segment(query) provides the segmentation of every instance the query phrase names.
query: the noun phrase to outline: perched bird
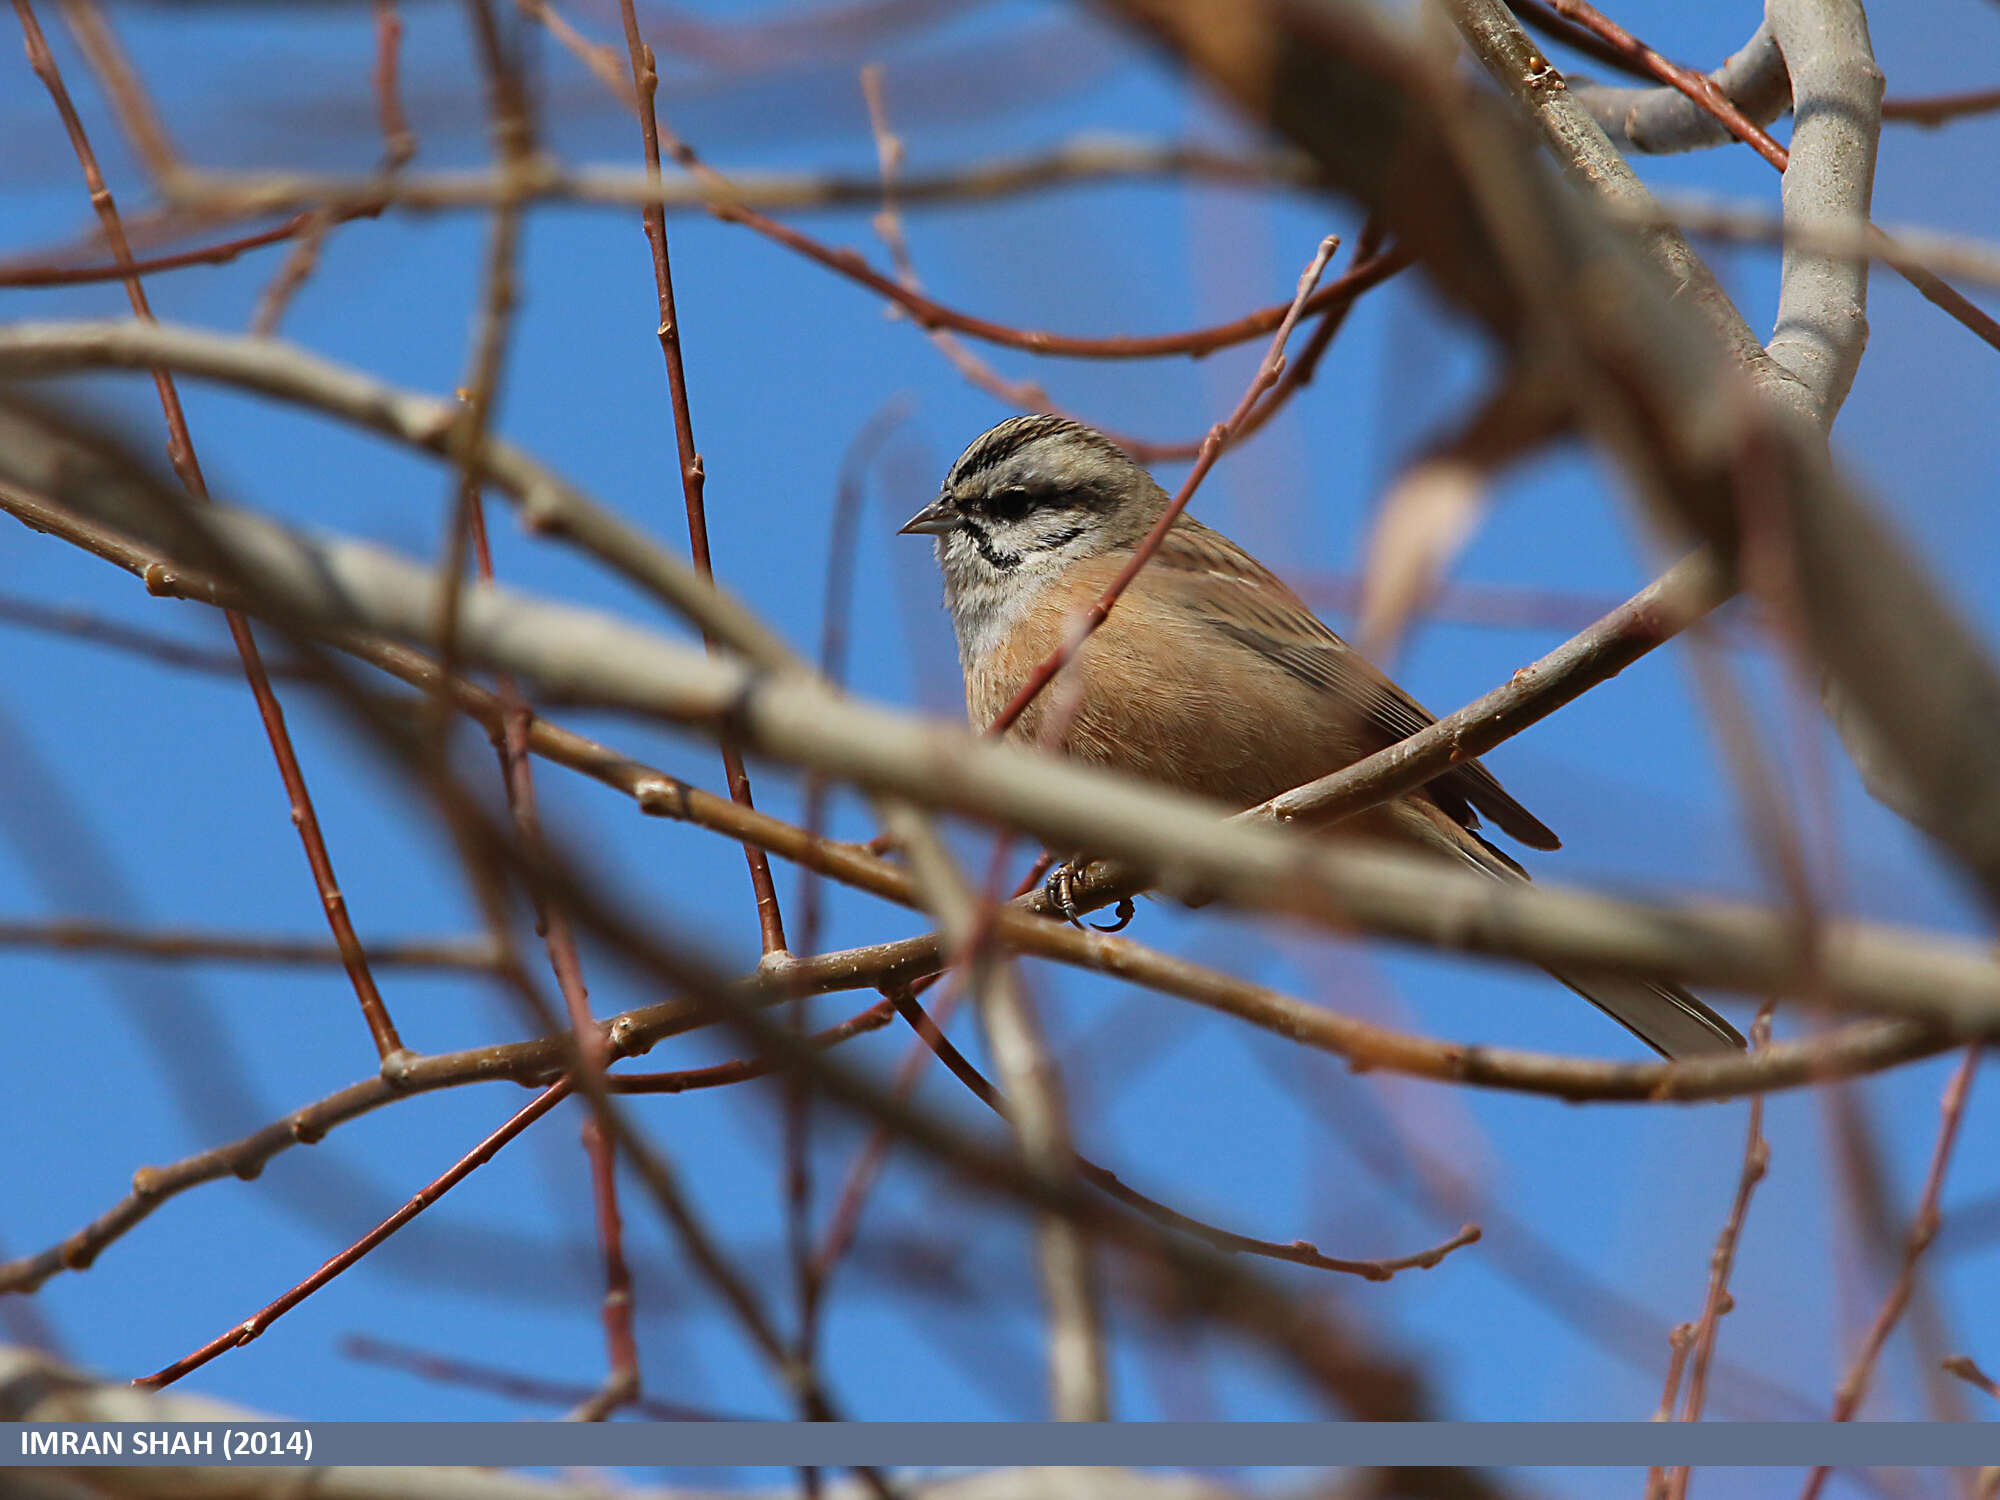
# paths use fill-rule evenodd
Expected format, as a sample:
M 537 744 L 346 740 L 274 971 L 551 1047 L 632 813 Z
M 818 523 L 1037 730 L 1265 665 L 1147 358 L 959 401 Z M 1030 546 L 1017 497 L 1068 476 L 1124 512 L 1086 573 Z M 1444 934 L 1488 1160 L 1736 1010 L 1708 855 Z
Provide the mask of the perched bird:
M 1009 735 L 1035 743 L 1048 712 L 1068 716 L 1056 745 L 1081 759 L 1245 808 L 1349 764 L 1434 722 L 1432 715 L 1323 624 L 1275 575 L 1223 535 L 1183 515 L 1072 663 L 1010 728 Z M 950 470 L 938 497 L 900 529 L 934 537 L 974 727 L 986 728 L 1132 555 L 1171 502 L 1159 485 L 1116 444 L 1088 426 L 1049 414 L 1007 419 L 973 441 Z M 1480 816 L 1530 848 L 1554 850 L 1560 842 L 1477 762 L 1468 760 L 1425 785 L 1338 825 L 1342 833 L 1395 841 L 1506 880 L 1526 879 L 1524 870 L 1477 833 Z M 1733 1051 L 1745 1042 L 1728 1022 L 1680 987 L 1613 975 L 1551 972 L 1666 1057 Z

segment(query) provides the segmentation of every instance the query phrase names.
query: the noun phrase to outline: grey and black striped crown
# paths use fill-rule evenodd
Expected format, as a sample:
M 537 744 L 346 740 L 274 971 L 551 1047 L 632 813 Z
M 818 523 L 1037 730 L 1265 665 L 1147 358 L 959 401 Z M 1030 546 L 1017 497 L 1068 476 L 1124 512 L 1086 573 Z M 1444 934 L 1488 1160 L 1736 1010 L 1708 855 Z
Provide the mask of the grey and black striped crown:
M 948 492 L 994 468 L 1034 444 L 1061 438 L 1090 448 L 1130 464 L 1130 456 L 1096 429 L 1066 417 L 1041 412 L 1007 419 L 976 438 L 955 463 L 944 483 Z

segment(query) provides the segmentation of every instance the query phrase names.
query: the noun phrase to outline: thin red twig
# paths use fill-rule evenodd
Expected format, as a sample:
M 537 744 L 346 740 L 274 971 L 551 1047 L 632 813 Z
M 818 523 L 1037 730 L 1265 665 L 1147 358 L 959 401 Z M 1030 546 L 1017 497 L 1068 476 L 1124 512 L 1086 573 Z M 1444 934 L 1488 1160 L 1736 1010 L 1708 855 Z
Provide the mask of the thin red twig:
M 71 267 L 49 266 L 21 266 L 0 270 L 0 286 L 25 288 L 80 285 L 124 279 L 135 274 L 150 274 L 199 265 L 218 265 L 232 262 L 245 252 L 288 240 L 301 233 L 316 211 L 303 210 L 274 227 L 206 246 L 140 259 L 116 260 L 108 264 Z
M 1510 0 L 1510 6 L 1524 24 L 1567 47 L 1629 77 L 1658 81 L 1656 74 L 1632 55 L 1631 51 L 1611 44 L 1598 33 L 1563 15 L 1549 0 Z M 1958 118 L 2000 110 L 2000 89 L 1984 89 L 1919 96 L 1885 98 L 1881 106 L 1882 119 L 1935 128 Z
M 1695 1323 L 1685 1322 L 1677 1325 L 1669 1332 L 1670 1359 L 1663 1387 L 1661 1402 L 1655 1413 L 1654 1421 L 1672 1421 L 1678 1404 L 1678 1394 L 1687 1356 L 1693 1345 L 1696 1329 Z
M 568 1096 L 573 1084 L 567 1077 L 551 1085 L 381 1223 L 256 1314 L 196 1350 L 155 1373 L 135 1379 L 132 1384 L 145 1389 L 159 1389 L 174 1382 L 231 1349 L 244 1345 L 265 1332 L 280 1317 L 351 1267 L 430 1206 Z
M 1943 1370 L 1970 1384 L 1996 1400 L 2000 1400 L 2000 1385 L 1968 1356 L 1959 1355 L 1945 1359 L 1940 1366 Z
M 863 1210 L 893 1143 L 893 1133 L 886 1125 L 877 1124 L 851 1163 L 814 1260 L 815 1274 L 823 1282 L 854 1242 Z M 913 1000 L 942 979 L 950 981 L 932 1006 L 932 1025 L 942 1033 L 962 999 L 961 982 L 967 970 L 961 966 L 926 977 L 908 987 Z M 906 1051 L 892 1085 L 894 1097 L 900 1102 L 908 1098 L 933 1050 L 920 1035 Z M 1017 899 L 1038 887 L 1053 862 L 1054 856 L 1044 851 L 1012 893 Z M 989 888 L 1003 856 L 1004 847 L 998 840 L 988 878 Z M 885 990 L 885 1000 L 893 1005 L 894 993 Z M 976 924 L 972 935 L 977 942 L 980 933 Z M 982 910 L 980 920 L 990 920 Z
M 1885 99 L 1881 108 L 1884 120 L 1906 121 L 1928 128 L 1935 128 L 1957 118 L 2000 111 L 2000 88 L 1912 97 Z
M 224 615 L 290 800 L 291 810 L 330 927 L 378 1053 L 385 1060 L 405 1050 L 368 966 L 365 951 L 351 921 L 284 718 L 246 617 L 230 609 Z M 134 316 L 145 322 L 155 322 L 142 282 L 132 268 L 134 262 L 116 205 L 29 0 L 14 0 L 31 64 L 57 108 L 83 172 L 95 208 L 116 261 L 126 267 L 125 286 Z M 168 454 L 176 472 L 190 496 L 204 501 L 209 497 L 174 381 L 164 368 L 153 373 L 168 431 Z
M 601 1314 L 605 1331 L 608 1372 L 603 1386 L 571 1414 L 580 1420 L 603 1420 L 636 1397 L 640 1389 L 632 1278 L 624 1254 L 614 1141 L 594 1113 L 580 1127 L 592 1186 L 595 1222 L 606 1282 Z M 489 421 L 516 299 L 513 286 L 520 207 L 509 200 L 496 207 L 485 312 L 475 343 L 462 442 L 466 453 L 475 451 Z M 593 1018 L 574 932 L 563 908 L 531 892 L 536 923 L 563 1001 L 584 1085 L 593 1101 L 600 1097 L 611 1052 L 607 1036 Z M 488 78 L 497 155 L 504 169 L 518 168 L 531 154 L 533 138 L 525 81 L 501 41 L 487 0 L 473 0 L 471 15 Z M 529 743 L 532 712 L 513 680 L 503 673 L 497 685 L 502 707 L 501 734 L 495 739 L 506 799 L 520 837 L 529 848 L 543 845 Z M 494 570 L 479 481 L 469 460 L 463 464 L 450 553 L 457 557 L 469 543 L 478 577 L 491 583 Z M 456 597 L 458 565 L 448 561 L 453 586 L 444 597 Z M 392 104 L 384 98 L 385 132 Z M 449 713 L 448 697 L 439 697 L 442 710 Z M 449 677 L 448 651 L 442 670 Z
M 1582 27 L 1613 50 L 1659 80 L 1675 88 L 1713 116 L 1739 140 L 1751 146 L 1782 173 L 1789 159 L 1785 149 L 1746 116 L 1707 75 L 1667 58 L 1583 0 L 1548 0 L 1549 5 L 1565 20 Z
M 1980 1046 L 1967 1047 L 1942 1096 L 1940 1126 L 1917 1210 L 1907 1237 L 1901 1269 L 1836 1392 L 1830 1420 L 1841 1422 L 1852 1420 L 1866 1394 L 1877 1359 L 1913 1294 L 1918 1264 L 1941 1228 L 1940 1201 L 1946 1169 L 1964 1117 L 1971 1084 L 1981 1056 Z M 1816 1500 L 1831 1470 L 1822 1465 L 1813 1470 L 1802 1489 L 1800 1500 Z
M 1273 304 L 1223 324 L 1162 335 L 1086 337 L 1019 328 L 967 314 L 907 289 L 851 251 L 833 249 L 757 211 L 723 199 L 709 208 L 722 221 L 740 223 L 899 304 L 922 328 L 948 328 L 999 345 L 1038 354 L 1088 359 L 1136 359 L 1177 355 L 1200 356 L 1268 334 L 1293 314 L 1291 304 Z M 1403 256 L 1386 256 L 1370 261 L 1328 284 L 1303 305 L 1307 316 L 1337 305 L 1386 280 L 1410 262 Z M 676 143 L 675 158 L 690 170 L 708 170 L 684 143 Z
M 645 207 L 642 217 L 653 260 L 659 313 L 658 337 L 665 363 L 691 549 L 696 566 L 705 577 L 713 576 L 704 500 L 705 468 L 694 441 L 663 209 L 657 204 Z M 660 135 L 655 104 L 659 76 L 652 50 L 641 38 L 632 0 L 619 0 L 634 84 L 640 101 L 639 122 L 648 181 L 659 182 L 661 173 Z M 786 950 L 782 917 L 766 854 L 751 844 L 743 845 L 756 903 L 763 952 L 768 955 Z M 731 798 L 746 808 L 753 805 L 750 785 L 739 750 L 725 738 L 721 749 Z
M 384 169 L 392 173 L 405 165 L 416 153 L 416 141 L 401 102 L 399 79 L 399 59 L 403 28 L 394 0 L 373 0 L 376 35 L 376 54 L 372 78 L 377 99 L 385 152 Z
M 1768 1170 L 1770 1148 L 1762 1130 L 1764 1100 L 1760 1094 L 1750 1101 L 1742 1166 L 1730 1210 L 1716 1242 L 1703 1309 L 1694 1334 L 1686 1400 L 1679 1419 L 1690 1422 L 1701 1420 L 1721 1317 L 1734 1308 L 1728 1284 L 1752 1196 Z M 1750 1045 L 1753 1050 L 1769 1044 L 1772 1022 L 1772 1006 L 1765 1004 L 1751 1027 Z M 1667 1492 L 1671 1500 L 1685 1500 L 1691 1467 L 1675 1466 L 1668 1475 Z
M 1276 383 L 1284 368 L 1284 346 L 1312 296 L 1313 290 L 1339 242 L 1331 235 L 1324 240 L 1299 281 L 1297 293 L 1280 320 L 1266 354 L 1235 410 L 1207 434 L 1194 464 L 1170 504 L 1126 564 L 1097 599 L 1071 627 L 1064 643 L 1035 668 L 986 731 L 989 735 L 1002 736 L 1099 627 L 1138 572 L 1154 554 L 1239 426 L 1247 419 L 1259 398 Z
M 730 1085 L 770 1075 L 785 1065 L 770 1057 L 755 1057 L 671 1072 L 607 1074 L 607 1090 L 617 1094 L 679 1093 Z M 806 1046 L 817 1048 L 833 1047 L 853 1037 L 886 1026 L 895 1014 L 892 1001 L 885 996 L 864 1010 L 803 1039 Z

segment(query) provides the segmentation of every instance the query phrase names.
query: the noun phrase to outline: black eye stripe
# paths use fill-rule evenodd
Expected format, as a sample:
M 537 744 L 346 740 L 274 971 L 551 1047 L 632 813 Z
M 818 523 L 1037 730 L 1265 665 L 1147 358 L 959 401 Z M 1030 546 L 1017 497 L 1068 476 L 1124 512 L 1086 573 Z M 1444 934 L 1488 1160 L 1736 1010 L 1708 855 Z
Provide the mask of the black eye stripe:
M 979 509 L 995 520 L 1012 522 L 1021 519 L 1035 509 L 1054 502 L 1056 497 L 1053 491 L 1012 484 L 984 497 L 979 503 Z

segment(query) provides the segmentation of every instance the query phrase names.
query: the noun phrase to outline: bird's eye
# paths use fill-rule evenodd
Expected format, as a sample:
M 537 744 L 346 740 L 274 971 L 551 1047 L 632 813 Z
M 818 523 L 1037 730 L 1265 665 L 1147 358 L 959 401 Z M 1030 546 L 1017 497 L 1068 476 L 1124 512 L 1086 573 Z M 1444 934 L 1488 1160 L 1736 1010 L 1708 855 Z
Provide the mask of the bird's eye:
M 1028 489 L 1018 486 L 1011 486 L 991 494 L 984 507 L 992 518 L 1001 522 L 1011 522 L 1021 520 L 1034 505 L 1034 497 Z

